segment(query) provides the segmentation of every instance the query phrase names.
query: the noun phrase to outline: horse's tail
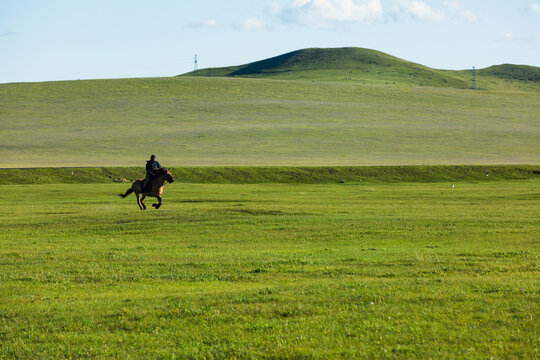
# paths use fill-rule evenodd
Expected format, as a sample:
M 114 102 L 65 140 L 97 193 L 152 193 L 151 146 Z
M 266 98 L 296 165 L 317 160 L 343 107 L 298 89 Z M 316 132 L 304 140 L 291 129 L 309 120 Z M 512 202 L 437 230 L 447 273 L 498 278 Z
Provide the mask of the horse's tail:
M 126 192 L 125 194 L 119 194 L 120 197 L 124 198 L 131 194 L 134 190 L 131 188 L 129 188 Z

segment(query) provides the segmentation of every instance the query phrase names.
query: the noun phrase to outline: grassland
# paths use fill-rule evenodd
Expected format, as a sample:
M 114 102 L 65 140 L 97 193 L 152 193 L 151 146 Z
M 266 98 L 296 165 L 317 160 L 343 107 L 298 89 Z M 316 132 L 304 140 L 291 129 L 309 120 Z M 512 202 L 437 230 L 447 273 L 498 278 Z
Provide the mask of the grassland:
M 165 166 L 272 166 L 474 164 L 537 164 L 540 157 L 539 136 L 540 92 L 519 90 L 511 86 L 505 89 L 479 91 L 398 85 L 273 80 L 267 79 L 203 78 L 178 77 L 174 78 L 77 81 L 46 83 L 0 84 L 1 167 L 96 166 L 140 166 L 154 152 Z
M 126 189 L 126 184 L 94 184 L 0 185 L 0 244 L 0 358 L 399 358 L 498 358 L 533 359 L 538 357 L 539 311 L 539 179 L 514 181 L 441 183 L 355 184 L 168 184 L 161 210 L 138 211 L 133 198 L 121 199 L 114 195 Z
M 436 70 L 366 50 L 304 52 L 242 67 L 224 69 L 215 77 L 190 77 L 75 81 L 0 85 L 0 245 L 0 359 L 117 358 L 190 358 L 199 359 L 242 358 L 399 358 L 536 359 L 539 355 L 540 168 L 540 93 L 537 68 L 504 65 L 482 70 L 478 76 L 479 91 L 465 90 L 470 73 Z M 133 198 L 119 199 L 129 183 L 114 184 L 116 178 L 131 180 L 143 176 L 142 166 L 151 152 L 174 173 L 176 181 L 166 187 L 162 209 L 139 211 Z

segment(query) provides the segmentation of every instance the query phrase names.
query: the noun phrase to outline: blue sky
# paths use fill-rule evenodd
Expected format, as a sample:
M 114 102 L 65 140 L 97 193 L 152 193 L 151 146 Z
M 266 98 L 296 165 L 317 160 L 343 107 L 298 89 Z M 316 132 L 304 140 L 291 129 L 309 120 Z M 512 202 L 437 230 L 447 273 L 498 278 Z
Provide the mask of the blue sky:
M 198 55 L 200 68 L 243 64 L 306 47 L 338 47 L 349 46 L 371 48 L 434 68 L 451 69 L 480 68 L 503 63 L 514 63 L 540 66 L 540 0 L 268 0 L 145 0 L 0 0 L 0 83 L 25 81 L 170 76 L 192 71 L 194 54 Z

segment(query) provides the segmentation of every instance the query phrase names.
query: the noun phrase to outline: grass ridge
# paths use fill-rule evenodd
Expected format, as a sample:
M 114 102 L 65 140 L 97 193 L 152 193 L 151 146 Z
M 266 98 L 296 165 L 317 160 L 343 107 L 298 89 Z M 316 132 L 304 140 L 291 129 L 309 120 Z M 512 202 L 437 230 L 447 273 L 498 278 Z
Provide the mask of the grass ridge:
M 169 167 L 177 182 L 190 183 L 225 184 L 289 183 L 310 184 L 337 183 L 361 183 L 430 182 L 511 180 L 530 179 L 538 177 L 540 173 L 540 166 L 536 165 L 412 165 L 408 166 L 327 166 L 311 167 L 307 166 L 291 167 L 254 166 L 192 167 Z M 75 184 L 120 182 L 123 178 L 128 182 L 144 176 L 144 170 L 140 167 L 65 167 L 61 168 L 10 168 L 0 169 L 0 185 L 19 184 L 49 184 L 60 183 Z

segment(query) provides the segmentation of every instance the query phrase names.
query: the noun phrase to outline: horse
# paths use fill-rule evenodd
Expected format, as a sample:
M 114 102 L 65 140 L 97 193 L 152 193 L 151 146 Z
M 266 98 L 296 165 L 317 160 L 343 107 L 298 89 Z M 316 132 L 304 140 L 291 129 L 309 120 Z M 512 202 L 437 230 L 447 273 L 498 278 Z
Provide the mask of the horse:
M 129 195 L 134 192 L 136 196 L 138 205 L 141 210 L 146 210 L 146 206 L 143 201 L 147 196 L 158 198 L 158 202 L 151 205 L 157 209 L 162 205 L 162 200 L 161 195 L 162 195 L 165 182 L 173 183 L 174 180 L 170 172 L 165 168 L 157 169 L 152 178 L 151 183 L 151 189 L 147 192 L 143 192 L 143 185 L 144 181 L 143 179 L 139 179 L 133 182 L 131 187 L 123 194 L 119 194 L 123 199 Z M 139 195 L 142 194 L 142 198 L 139 199 Z

